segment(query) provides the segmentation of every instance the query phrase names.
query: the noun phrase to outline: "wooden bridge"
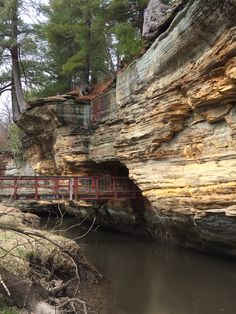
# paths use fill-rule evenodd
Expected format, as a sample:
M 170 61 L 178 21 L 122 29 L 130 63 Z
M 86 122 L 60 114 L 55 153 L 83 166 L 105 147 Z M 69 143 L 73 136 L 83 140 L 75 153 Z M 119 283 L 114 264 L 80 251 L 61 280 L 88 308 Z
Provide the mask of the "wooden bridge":
M 133 181 L 126 177 L 111 177 L 107 176 L 101 177 L 81 177 L 59 176 L 23 176 L 19 177 L 9 176 L 0 176 L 0 198 L 11 198 L 15 200 L 20 199 L 33 199 L 37 200 L 56 199 L 64 199 L 77 201 L 80 200 L 102 200 L 126 198 L 133 199 L 141 197 L 141 193 L 140 191 Z

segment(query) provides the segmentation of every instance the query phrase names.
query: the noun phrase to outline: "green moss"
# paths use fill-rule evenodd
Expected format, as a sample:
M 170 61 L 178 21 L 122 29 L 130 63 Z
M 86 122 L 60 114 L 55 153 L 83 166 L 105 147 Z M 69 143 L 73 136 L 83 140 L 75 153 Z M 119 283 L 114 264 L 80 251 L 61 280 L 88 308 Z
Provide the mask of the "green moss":
M 6 305 L 0 305 L 0 314 L 16 314 L 20 313 L 15 307 L 11 307 Z

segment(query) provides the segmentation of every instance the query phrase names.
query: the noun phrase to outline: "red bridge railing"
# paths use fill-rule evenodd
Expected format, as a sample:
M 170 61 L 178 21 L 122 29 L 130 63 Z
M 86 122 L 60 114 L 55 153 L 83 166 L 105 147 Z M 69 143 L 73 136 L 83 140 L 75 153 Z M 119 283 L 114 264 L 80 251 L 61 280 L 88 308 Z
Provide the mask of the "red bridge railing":
M 141 193 L 140 191 L 133 181 L 126 177 L 78 177 L 56 176 L 33 176 L 35 177 L 27 176 L 20 177 L 4 176 L 0 176 L 0 198 L 12 197 L 14 199 L 33 199 L 37 200 L 44 199 L 58 199 L 63 198 L 71 200 L 99 200 L 125 198 L 134 199 L 141 197 Z

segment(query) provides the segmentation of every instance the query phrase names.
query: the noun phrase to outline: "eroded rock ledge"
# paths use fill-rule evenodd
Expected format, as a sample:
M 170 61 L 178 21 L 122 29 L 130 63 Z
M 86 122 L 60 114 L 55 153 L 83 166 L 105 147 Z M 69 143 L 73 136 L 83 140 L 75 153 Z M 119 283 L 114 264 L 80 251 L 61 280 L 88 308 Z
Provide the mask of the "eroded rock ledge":
M 177 10 L 168 26 L 156 39 L 144 55 L 118 75 L 116 88 L 92 100 L 91 108 L 89 102 L 74 95 L 67 95 L 48 99 L 44 99 L 30 105 L 18 124 L 26 131 L 25 145 L 34 170 L 43 173 L 79 174 L 111 171 L 111 162 L 120 162 L 128 168 L 130 177 L 136 182 L 146 199 L 143 205 L 143 222 L 153 237 L 171 240 L 183 245 L 205 250 L 211 250 L 236 256 L 236 149 L 235 145 L 236 123 L 236 24 L 236 0 L 219 1 L 215 0 L 189 0 L 181 10 Z

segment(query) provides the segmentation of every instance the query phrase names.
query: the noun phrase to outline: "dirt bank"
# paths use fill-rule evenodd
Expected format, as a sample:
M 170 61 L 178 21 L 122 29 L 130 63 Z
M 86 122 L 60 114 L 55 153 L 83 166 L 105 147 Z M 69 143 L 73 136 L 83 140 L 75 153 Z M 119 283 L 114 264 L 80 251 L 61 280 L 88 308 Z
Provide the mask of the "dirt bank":
M 31 312 L 39 314 L 56 313 L 63 313 L 68 310 L 68 313 L 89 313 L 89 304 L 86 302 L 89 297 L 89 292 L 101 278 L 99 274 L 85 259 L 77 243 L 71 240 L 55 235 L 54 230 L 46 231 L 40 231 L 37 227 L 39 224 L 39 219 L 36 215 L 22 212 L 18 209 L 4 204 L 0 204 L 0 295 L 7 301 L 21 309 L 24 308 Z

